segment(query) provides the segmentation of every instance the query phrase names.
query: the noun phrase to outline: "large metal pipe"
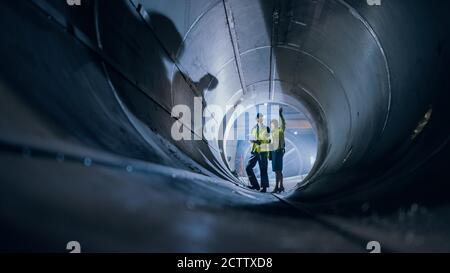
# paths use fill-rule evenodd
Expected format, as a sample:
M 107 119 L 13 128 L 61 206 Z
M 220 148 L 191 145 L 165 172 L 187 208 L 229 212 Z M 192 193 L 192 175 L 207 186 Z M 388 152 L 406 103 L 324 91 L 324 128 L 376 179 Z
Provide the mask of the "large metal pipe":
M 306 184 L 302 186 L 302 198 L 331 194 L 361 181 L 361 173 L 384 170 L 387 166 L 381 162 L 400 144 L 410 137 L 418 123 L 446 87 L 442 76 L 445 70 L 445 50 L 448 39 L 444 26 L 446 4 L 403 1 L 390 1 L 374 7 L 363 1 L 227 1 L 176 1 L 172 3 L 153 1 L 128 1 L 98 6 L 97 13 L 98 34 L 106 54 L 110 56 L 129 74 L 152 94 L 157 94 L 158 101 L 168 108 L 179 103 L 192 105 L 194 96 L 203 94 L 206 103 L 224 105 L 247 105 L 270 101 L 304 105 L 316 121 L 320 143 L 317 163 Z M 194 84 L 208 73 L 217 77 L 218 85 L 214 90 L 206 91 Z M 221 143 L 209 143 L 214 160 L 221 164 Z M 146 111 L 144 107 L 129 106 L 136 112 Z M 147 48 L 157 48 L 158 56 L 148 56 L 156 51 Z M 132 101 L 132 91 L 123 95 Z M 194 157 L 195 149 L 188 154 Z M 158 60 L 163 55 L 164 64 Z M 150 119 L 153 114 L 147 114 L 146 119 Z M 129 10 L 125 16 L 122 10 Z
M 223 159 L 223 143 L 219 141 L 195 140 L 174 141 L 171 136 L 172 125 L 178 118 L 170 116 L 174 105 L 184 104 L 194 108 L 194 97 L 202 97 L 205 105 L 253 105 L 268 102 L 287 104 L 306 111 L 318 133 L 319 152 L 316 164 L 306 181 L 288 195 L 286 200 L 316 204 L 362 203 L 383 198 L 415 183 L 422 183 L 423 175 L 436 170 L 442 171 L 442 165 L 429 166 L 427 162 L 440 162 L 449 156 L 445 152 L 450 130 L 447 122 L 449 81 L 446 75 L 449 63 L 448 1 L 384 0 L 380 6 L 373 6 L 362 0 L 296 0 L 236 0 L 156 1 L 152 0 L 82 1 L 82 6 L 70 6 L 64 1 L 49 1 L 10 1 L 0 4 L 1 56 L 0 74 L 3 102 L 10 102 L 11 111 L 2 116 L 1 131 L 2 142 L 9 143 L 45 140 L 56 140 L 95 149 L 125 157 L 163 165 L 236 182 Z M 191 124 L 183 124 L 195 135 L 197 131 Z M 274 202 L 270 197 L 260 202 Z

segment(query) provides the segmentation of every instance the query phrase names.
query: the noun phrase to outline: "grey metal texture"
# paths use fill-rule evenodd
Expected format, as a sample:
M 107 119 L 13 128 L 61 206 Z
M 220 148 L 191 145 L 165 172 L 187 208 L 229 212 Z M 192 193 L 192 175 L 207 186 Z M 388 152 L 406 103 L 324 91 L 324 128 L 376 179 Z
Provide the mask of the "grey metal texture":
M 92 250 L 115 251 L 106 238 L 92 239 L 102 230 L 84 212 L 93 207 L 104 225 L 118 225 L 123 219 L 136 225 L 126 225 L 124 239 L 114 227 L 106 228 L 122 251 L 138 251 L 357 251 L 368 236 L 357 231 L 368 221 L 356 222 L 343 218 L 333 219 L 331 227 L 303 212 L 307 210 L 317 214 L 331 211 L 358 215 L 376 206 L 389 207 L 385 220 L 397 223 L 392 208 L 413 203 L 446 204 L 449 187 L 445 163 L 449 158 L 449 89 L 450 39 L 448 34 L 450 5 L 448 1 L 392 0 L 373 7 L 362 0 L 187 0 L 83 0 L 81 6 L 68 6 L 64 0 L 21 1 L 0 2 L 0 129 L 2 197 L 0 214 L 6 231 L 29 236 L 33 242 L 49 236 L 50 225 L 38 224 L 34 238 L 29 226 L 43 217 L 63 226 L 87 224 L 86 231 L 78 230 L 55 235 L 55 241 L 48 241 L 48 249 L 53 249 L 70 235 L 85 238 Z M 227 168 L 223 154 L 223 143 L 205 140 L 173 141 L 170 130 L 177 117 L 171 117 L 171 108 L 178 104 L 185 104 L 192 108 L 195 96 L 202 96 L 204 105 L 246 105 L 274 102 L 302 109 L 313 122 L 319 138 L 318 156 L 314 167 L 306 180 L 290 193 L 277 196 L 257 194 L 246 190 Z M 255 236 L 243 236 L 233 223 L 242 221 L 247 233 L 267 220 L 288 226 L 280 241 L 257 240 Z M 319 243 L 329 239 L 330 244 L 299 246 L 306 236 L 289 241 L 303 225 Z M 181 235 L 171 215 L 177 215 L 190 230 L 183 248 L 176 244 Z M 410 137 L 431 108 L 432 118 L 417 138 Z M 143 236 L 139 227 L 152 227 L 152 234 L 144 241 L 128 235 L 137 231 Z M 404 250 L 418 242 L 414 240 L 404 246 L 399 238 L 392 239 L 392 249 Z M 429 240 L 413 250 L 438 250 L 437 242 Z M 448 239 L 447 220 L 437 227 L 442 238 Z M 262 233 L 268 236 L 279 228 L 276 224 L 267 224 Z M 41 203 L 37 217 L 24 220 Z M 119 219 L 108 218 L 112 210 L 120 211 Z M 74 218 L 66 223 L 64 209 Z M 227 245 L 222 236 L 234 238 Z M 193 223 L 191 217 L 202 219 L 199 223 Z M 29 249 L 25 243 L 16 249 Z M 266 208 L 271 214 L 260 215 Z M 341 226 L 352 234 L 341 232 Z M 440 217 L 440 209 L 432 217 Z M 235 239 L 243 244 L 233 245 Z

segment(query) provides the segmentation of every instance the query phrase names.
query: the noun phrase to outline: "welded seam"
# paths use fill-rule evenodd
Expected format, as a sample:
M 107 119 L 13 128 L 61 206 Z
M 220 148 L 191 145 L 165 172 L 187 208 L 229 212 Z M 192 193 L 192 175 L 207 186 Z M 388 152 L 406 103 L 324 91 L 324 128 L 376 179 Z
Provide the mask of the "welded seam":
M 137 86 L 135 82 L 129 79 L 129 78 L 124 72 L 119 69 L 117 64 L 111 59 L 102 52 L 101 48 L 96 47 L 89 43 L 86 43 L 81 37 L 75 34 L 82 32 L 78 30 L 78 31 L 71 35 L 74 39 L 78 41 L 85 47 L 94 53 L 95 53 L 97 57 L 105 63 L 116 72 L 125 80 L 137 90 L 154 103 L 169 115 L 173 119 L 182 123 L 185 128 L 188 128 L 191 133 L 196 134 L 190 127 L 183 124 L 180 120 L 176 118 L 171 116 L 171 111 L 164 106 L 146 92 L 141 87 Z M 64 18 L 55 10 L 47 10 L 45 5 L 40 5 L 45 2 L 39 2 L 36 0 L 31 0 L 31 3 L 39 10 L 50 19 L 57 18 Z M 53 20 L 56 24 L 64 30 L 66 28 L 64 22 L 61 20 Z M 210 146 L 206 140 L 203 137 L 202 140 L 209 148 L 218 152 L 214 147 Z M 73 28 L 77 28 L 74 25 Z M 140 131 L 135 128 L 138 132 Z M 101 46 L 101 43 L 98 44 Z
M 146 26 L 155 38 L 159 45 L 163 50 L 167 57 L 174 64 L 174 68 L 172 71 L 172 80 L 174 76 L 175 69 L 178 70 L 184 81 L 188 85 L 192 92 L 196 96 L 201 95 L 203 99 L 203 95 L 197 87 L 192 81 L 189 76 L 189 75 L 183 67 L 181 63 L 179 63 L 177 57 L 174 58 L 166 48 L 161 40 L 155 32 L 150 22 L 147 20 L 148 14 L 141 4 L 136 4 L 133 0 L 129 0 L 132 5 L 135 9 Z M 174 87 L 172 83 L 170 88 L 171 100 L 171 104 L 174 105 L 174 97 L 172 88 Z M 217 121 L 207 107 L 205 111 L 209 112 L 211 118 L 217 122 Z M 194 135 L 203 138 L 197 134 Z M 177 50 L 179 51 L 181 47 Z
M 297 48 L 293 48 L 288 46 L 282 45 L 280 45 L 280 47 L 286 49 L 298 52 L 310 57 L 321 65 L 327 70 L 328 70 L 331 75 L 333 78 L 338 84 L 342 91 L 344 95 L 345 100 L 348 107 L 349 117 L 349 133 L 350 135 L 353 129 L 352 112 L 349 96 L 348 98 L 348 96 L 347 92 L 343 85 L 341 81 L 337 76 L 332 68 L 326 63 L 322 60 L 316 56 L 304 50 Z M 345 147 L 345 151 L 346 149 L 347 151 L 350 144 L 350 137 L 348 137 L 347 140 Z
M 337 83 L 338 83 L 344 93 L 345 99 L 350 111 L 351 112 L 349 99 L 341 82 L 338 80 L 336 75 L 333 69 L 322 60 L 314 55 L 304 50 L 302 50 L 298 48 L 294 48 L 290 46 L 284 45 L 277 45 L 273 47 L 276 48 L 280 48 L 289 50 L 297 52 L 305 55 L 309 57 L 310 57 L 317 62 L 329 72 Z M 269 49 L 272 47 L 270 46 L 261 46 L 259 47 L 250 49 L 245 51 L 240 54 L 243 56 L 249 54 L 252 52 L 263 49 Z M 247 84 L 247 88 L 261 82 L 267 82 L 267 80 L 263 80 L 255 82 L 254 82 L 248 85 Z M 218 72 L 219 75 L 225 68 L 224 66 L 223 69 Z M 237 92 L 241 91 L 243 89 L 239 89 Z M 277 81 L 274 79 L 272 79 L 272 81 Z M 286 82 L 283 80 L 279 80 L 284 82 Z
M 315 129 L 320 144 L 321 141 L 323 145 L 319 145 L 316 155 L 316 161 L 313 166 L 309 174 L 303 179 L 302 184 L 297 187 L 303 187 L 311 184 L 312 179 L 322 172 L 328 166 L 326 160 L 331 148 L 330 144 L 329 146 L 328 130 L 324 130 L 324 136 L 320 135 L 321 130 L 320 132 L 317 126 Z M 322 120 L 323 118 L 324 128 L 328 128 L 328 121 L 325 113 L 324 108 L 318 100 L 314 97 L 310 91 L 303 86 L 297 82 L 296 87 L 300 88 L 305 94 L 309 96 L 310 100 L 311 98 L 317 106 L 317 110 L 319 111 L 319 115 Z M 314 124 L 318 122 L 315 121 L 310 123 Z M 322 148 L 326 145 L 326 150 Z
M 146 142 L 153 147 L 152 143 L 145 137 L 145 133 L 141 130 L 139 125 L 136 124 L 135 117 L 132 117 L 132 113 L 128 109 L 118 94 L 116 89 L 113 83 L 105 62 L 102 62 L 103 70 L 105 74 L 106 79 L 111 89 L 114 96 L 121 108 L 130 123 L 134 127 Z M 99 10 L 98 1 L 95 1 L 95 5 L 94 9 L 95 15 L 95 28 L 98 47 L 101 50 L 103 50 L 103 46 L 101 40 L 101 34 L 99 30 L 100 28 L 98 18 L 98 12 Z M 166 155 L 164 156 L 170 160 L 174 160 Z
M 269 48 L 270 50 L 271 46 L 269 45 L 264 45 L 266 46 L 262 46 L 251 48 L 246 50 L 241 53 L 241 56 L 244 56 L 254 51 L 260 50 L 261 49 L 265 49 Z
M 129 1 L 139 15 L 139 16 L 146 26 L 150 31 L 155 38 L 159 45 L 163 50 L 166 55 L 167 58 L 173 63 L 176 68 L 180 73 L 182 77 L 191 89 L 193 93 L 197 95 L 201 93 L 200 92 L 196 86 L 195 86 L 187 75 L 188 75 L 182 67 L 181 64 L 178 63 L 177 59 L 173 57 L 167 49 L 164 44 L 159 37 L 155 32 L 151 24 L 148 20 L 149 15 L 142 5 L 134 3 L 134 1 L 130 0 Z M 173 104 L 173 93 L 171 88 L 171 94 L 172 106 Z
M 220 4 L 221 0 L 218 0 L 217 2 L 213 4 L 207 9 L 203 12 L 195 19 L 186 32 L 184 36 L 180 47 L 177 52 L 176 56 L 178 57 L 180 53 L 181 49 L 185 43 L 190 33 L 201 19 L 213 9 L 218 5 Z
M 349 128 L 349 133 L 350 135 L 353 129 L 352 112 L 349 96 L 348 96 L 346 90 L 341 82 L 336 75 L 333 69 L 322 60 L 314 55 L 304 50 L 285 45 L 277 45 L 274 47 L 293 51 L 302 54 L 311 58 L 318 63 L 327 71 L 328 71 L 331 76 L 338 85 L 343 93 L 348 108 Z M 242 55 L 251 54 L 249 53 L 253 52 L 257 50 L 267 49 L 271 46 L 261 46 L 257 48 L 250 49 L 242 53 Z M 259 83 L 268 82 L 267 80 L 263 80 L 255 82 L 248 85 L 247 88 L 254 86 Z M 347 142 L 345 146 L 346 151 L 350 146 L 350 137 L 348 137 Z M 284 82 L 288 82 L 280 79 L 277 80 L 273 79 L 274 84 L 277 81 Z M 239 92 L 241 89 L 235 92 L 235 93 Z M 219 75 L 220 73 L 223 71 L 219 71 Z M 269 83 L 270 85 L 270 80 Z
M 215 161 L 215 162 L 208 159 L 206 155 L 204 155 L 200 150 L 199 152 L 203 158 L 206 163 L 217 172 L 223 172 L 223 174 L 226 178 L 230 179 L 228 181 L 236 185 L 241 185 L 239 184 L 245 185 L 240 180 L 233 176 L 233 174 L 226 168 L 216 160 Z M 215 156 L 214 159 L 216 159 Z
M 129 83 L 137 89 L 161 108 L 170 114 L 171 112 L 167 107 L 160 103 L 154 98 L 143 90 L 122 71 L 119 69 L 117 64 L 102 51 L 102 46 L 100 42 L 98 47 L 94 45 L 89 41 L 82 38 L 86 35 L 79 35 L 83 32 L 79 31 L 76 26 L 70 26 L 75 30 L 73 34 L 71 34 L 66 31 L 67 27 L 65 21 L 55 19 L 60 17 L 64 18 L 59 12 L 51 8 L 42 1 L 35 0 L 31 0 L 31 3 L 49 19 L 62 29 L 67 34 L 72 37 L 86 48 L 94 53 L 99 58 L 106 63 Z
M 189 36 L 190 33 L 201 19 L 207 14 L 221 3 L 221 1 L 219 0 L 217 2 L 213 4 L 209 7 L 196 18 L 189 27 L 185 34 L 184 35 L 181 43 L 175 55 L 175 59 L 177 60 L 181 53 L 181 50 L 185 47 L 186 41 Z M 178 68 L 174 66 L 172 70 L 172 79 L 174 76 L 176 68 L 181 72 L 182 71 Z M 184 70 L 185 71 L 181 63 L 178 62 L 178 66 Z M 190 0 L 187 2 L 190 8 Z M 172 87 L 171 85 L 171 93 L 173 92 Z M 195 91 L 191 89 L 196 96 Z M 172 100 L 172 104 L 174 104 L 173 98 Z M 231 58 L 230 62 L 234 60 Z M 185 74 L 189 75 L 187 72 Z M 186 16 L 187 12 L 185 12 Z M 185 17 L 185 21 L 186 23 L 186 19 Z M 213 119 L 215 120 L 214 116 Z M 212 80 L 210 83 L 211 84 Z
M 143 21 L 158 42 L 161 48 L 163 49 L 167 56 L 172 62 L 192 91 L 196 95 L 202 95 L 196 86 L 195 86 L 187 75 L 189 75 L 178 61 L 176 57 L 171 56 L 169 51 L 165 47 L 163 43 L 156 34 L 150 22 L 145 18 L 149 16 L 141 4 L 137 4 L 130 0 L 130 2 L 136 10 Z M 195 24 L 206 14 L 218 4 L 216 4 L 206 11 L 200 16 L 196 20 L 188 32 L 192 29 Z M 201 136 L 201 138 L 208 146 L 212 150 L 220 154 L 222 153 L 216 149 L 212 146 Z M 209 112 L 212 119 L 217 123 L 218 123 L 216 119 L 209 110 L 207 107 L 205 111 Z M 173 86 L 171 86 L 171 92 L 172 106 L 174 103 Z M 228 174 L 226 170 L 222 170 L 221 174 L 227 176 Z M 217 165 L 221 170 L 221 164 L 217 161 Z M 181 45 L 177 52 L 177 56 L 180 53 Z M 183 40 L 182 45 L 184 45 L 185 40 Z M 193 133 L 198 136 L 194 131 Z M 186 34 L 185 38 L 188 36 Z M 217 172 L 217 168 L 215 168 Z M 239 72 L 239 66 L 238 69 Z
M 211 177 L 203 173 L 196 173 L 188 170 L 178 169 L 173 167 L 155 163 L 127 157 L 102 151 L 103 157 L 95 157 L 91 155 L 98 152 L 95 150 L 89 150 L 90 155 L 85 155 L 72 151 L 64 151 L 55 149 L 51 147 L 44 147 L 33 144 L 22 143 L 0 138 L 0 151 L 7 153 L 7 152 L 18 155 L 21 155 L 25 158 L 39 158 L 52 159 L 60 163 L 68 162 L 82 164 L 87 167 L 94 167 L 96 166 L 112 168 L 118 170 L 125 171 L 129 173 L 150 173 L 163 175 L 167 175 L 168 172 L 163 172 L 162 169 L 165 169 L 169 171 L 175 171 L 178 173 L 178 177 L 182 178 L 184 177 L 194 178 L 201 181 L 211 181 Z
M 163 49 L 167 56 L 174 64 L 179 71 L 185 81 L 190 87 L 194 94 L 199 93 L 198 89 L 192 89 L 193 87 L 192 83 L 186 76 L 181 69 L 177 64 L 177 60 L 173 59 L 169 52 L 165 48 L 163 44 L 159 39 L 152 27 L 149 23 L 145 18 L 146 11 L 141 8 L 143 7 L 139 5 L 136 7 L 135 3 L 131 0 L 130 2 L 136 10 L 143 21 L 158 42 L 161 48 Z M 217 149 L 209 144 L 208 141 L 203 138 L 203 136 L 199 136 L 190 126 L 188 126 L 175 117 L 174 119 L 179 122 L 193 134 L 201 139 L 203 143 L 207 145 L 211 151 L 216 151 L 214 152 L 221 153 Z M 98 22 L 98 5 L 96 5 L 96 15 L 97 39 L 99 40 L 99 44 L 101 44 L 101 39 Z M 139 133 L 140 131 L 136 125 L 130 120 L 133 125 Z M 172 106 L 173 104 L 172 84 L 171 88 Z M 218 172 L 218 173 L 226 176 L 226 172 Z M 126 115 L 129 112 L 123 109 Z M 212 119 L 216 120 L 215 117 L 212 116 Z M 171 111 L 167 113 L 171 115 Z M 115 92 L 115 87 L 112 91 Z M 201 165 L 198 161 L 196 163 Z M 109 77 L 108 73 L 105 74 Z M 210 111 L 206 109 L 205 111 Z
M 387 126 L 390 116 L 392 104 L 392 94 L 391 79 L 391 75 L 389 63 L 383 46 L 375 31 L 366 19 L 354 8 L 344 0 L 335 0 L 345 6 L 354 17 L 361 22 L 368 31 L 374 40 L 382 55 L 384 60 L 387 75 L 388 87 L 388 101 L 387 110 L 383 127 L 380 133 L 380 137 L 383 134 Z
M 269 71 L 269 100 L 273 100 L 274 98 L 274 73 L 275 68 L 274 57 L 274 47 L 276 46 L 277 40 L 278 31 L 279 15 L 279 11 L 277 7 L 273 10 L 272 17 L 271 32 L 270 53 L 269 66 L 270 64 Z M 278 6 L 279 2 L 277 0 L 276 5 L 277 6 Z
M 229 32 L 230 36 L 230 40 L 233 48 L 233 52 L 234 56 L 241 87 L 244 95 L 247 93 L 247 89 L 244 76 L 243 71 L 242 63 L 240 54 L 237 34 L 234 20 L 231 7 L 229 1 L 230 0 L 223 0 L 223 4 Z

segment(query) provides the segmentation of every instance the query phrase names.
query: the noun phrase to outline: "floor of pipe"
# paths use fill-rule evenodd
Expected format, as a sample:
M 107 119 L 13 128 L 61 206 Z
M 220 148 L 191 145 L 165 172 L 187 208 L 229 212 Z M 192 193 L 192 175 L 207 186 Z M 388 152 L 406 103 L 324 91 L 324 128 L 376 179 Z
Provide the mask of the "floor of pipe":
M 450 208 L 446 207 L 430 211 L 420 207 L 413 207 L 409 210 L 382 216 L 370 215 L 363 217 L 345 217 L 329 214 L 320 215 L 309 212 L 307 207 L 287 201 L 281 196 L 257 193 L 235 185 L 227 181 L 122 157 L 70 144 L 41 143 L 39 147 L 22 143 L 9 143 L 2 141 L 1 166 L 5 166 L 2 176 L 5 191 L 1 191 L 3 248 L 20 251 L 64 252 L 66 243 L 73 240 L 79 241 L 86 252 L 306 252 L 366 252 L 366 244 L 373 240 L 380 241 L 385 251 L 449 251 L 448 245 L 442 241 L 450 224 L 442 219 Z

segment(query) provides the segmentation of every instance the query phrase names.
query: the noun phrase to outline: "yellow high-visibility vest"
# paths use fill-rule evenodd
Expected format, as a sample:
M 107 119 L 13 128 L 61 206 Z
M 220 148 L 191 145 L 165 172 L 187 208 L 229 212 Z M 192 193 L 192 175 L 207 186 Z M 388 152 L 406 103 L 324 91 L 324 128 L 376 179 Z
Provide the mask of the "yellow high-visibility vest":
M 261 141 L 261 144 L 252 143 L 252 152 L 260 153 L 262 152 L 266 152 L 270 151 L 270 130 L 267 126 L 259 127 L 259 125 L 257 125 L 252 129 L 251 133 L 253 137 L 253 140 L 257 140 Z

